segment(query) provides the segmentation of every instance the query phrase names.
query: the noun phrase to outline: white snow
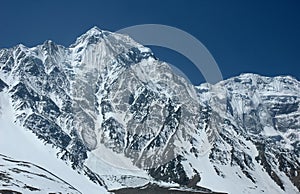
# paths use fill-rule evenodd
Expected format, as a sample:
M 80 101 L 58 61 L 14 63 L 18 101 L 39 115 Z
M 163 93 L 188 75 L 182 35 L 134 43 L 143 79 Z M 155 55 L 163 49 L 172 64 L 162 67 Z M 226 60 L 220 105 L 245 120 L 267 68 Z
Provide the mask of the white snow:
M 268 193 L 273 193 L 275 194 L 280 193 L 284 193 L 274 181 L 261 170 L 261 166 L 256 163 L 257 172 L 258 170 L 261 173 L 253 175 L 257 180 L 257 184 L 255 184 L 245 177 L 240 169 L 240 168 L 228 165 L 216 165 L 219 170 L 221 170 L 225 177 L 218 176 L 215 171 L 213 164 L 209 161 L 208 152 L 207 155 L 201 157 L 197 159 L 192 157 L 188 157 L 188 162 L 189 160 L 199 173 L 200 171 L 201 181 L 197 185 L 208 188 L 212 188 L 215 191 L 224 192 L 232 194 L 249 193 L 249 194 Z M 251 147 L 251 152 L 257 153 L 256 149 L 253 144 Z
M 266 136 L 273 136 L 280 135 L 273 127 L 269 126 L 264 126 L 264 131 L 263 131 Z
M 104 180 L 109 190 L 125 187 L 132 186 L 130 187 L 141 186 L 147 184 L 151 179 L 146 172 L 140 169 L 133 165 L 130 159 L 125 157 L 123 154 L 118 154 L 107 148 L 103 144 L 99 144 L 97 148 L 88 154 L 88 158 L 86 164 L 89 168 L 101 176 Z M 128 178 L 124 178 L 121 182 L 121 178 L 125 176 Z
M 7 93 L 0 92 L 0 112 L 1 110 L 0 119 L 1 126 L 0 129 L 0 153 L 13 158 L 17 160 L 27 161 L 35 164 L 46 169 L 67 182 L 78 190 L 84 193 L 106 193 L 106 190 L 104 188 L 92 183 L 86 176 L 79 174 L 75 171 L 62 160 L 57 158 L 55 151 L 50 145 L 44 145 L 33 133 L 26 129 L 15 124 L 13 118 L 15 118 L 11 103 L 9 100 Z

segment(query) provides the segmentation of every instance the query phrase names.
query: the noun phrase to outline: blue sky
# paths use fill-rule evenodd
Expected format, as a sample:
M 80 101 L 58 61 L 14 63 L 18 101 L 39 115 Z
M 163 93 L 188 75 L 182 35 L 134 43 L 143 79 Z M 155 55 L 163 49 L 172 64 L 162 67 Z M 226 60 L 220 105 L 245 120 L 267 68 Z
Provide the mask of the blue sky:
M 300 81 L 300 1 L 294 0 L 262 1 L 257 0 L 251 1 L 194 0 L 188 1 L 184 0 L 144 1 L 120 1 L 113 0 L 105 1 L 87 0 L 83 1 L 59 0 L 48 1 L 42 0 L 28 0 L 24 1 L 8 0 L 2 0 L 0 6 L 1 27 L 0 32 L 0 48 L 7 48 L 22 43 L 29 47 L 40 44 L 49 39 L 66 46 L 70 45 L 77 37 L 95 25 L 102 29 L 113 31 L 132 25 L 153 23 L 173 26 L 181 29 L 193 35 L 205 45 L 214 57 L 220 68 L 224 78 L 232 77 L 244 72 L 253 72 L 268 76 L 283 75 L 292 75 Z M 187 75 L 193 83 L 197 84 L 204 81 L 200 73 L 186 58 L 173 51 L 157 47 L 151 48 L 159 58 L 175 65 Z

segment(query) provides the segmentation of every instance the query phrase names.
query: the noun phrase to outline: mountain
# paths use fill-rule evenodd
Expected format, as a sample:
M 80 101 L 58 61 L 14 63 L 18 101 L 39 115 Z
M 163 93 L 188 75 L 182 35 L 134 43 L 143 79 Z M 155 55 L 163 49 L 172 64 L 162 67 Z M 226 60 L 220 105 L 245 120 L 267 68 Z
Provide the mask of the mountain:
M 39 167 L 48 170 L 40 172 L 46 176 L 54 175 L 63 188 L 74 188 L 69 193 L 103 193 L 107 191 L 122 192 L 128 188 L 139 189 L 146 188 L 153 192 L 157 187 L 176 188 L 186 192 L 194 192 L 211 193 L 215 192 L 234 193 L 298 193 L 300 189 L 299 131 L 300 127 L 300 82 L 288 76 L 281 76 L 272 78 L 251 74 L 244 74 L 212 85 L 207 83 L 196 86 L 191 85 L 187 80 L 174 72 L 168 64 L 157 59 L 151 50 L 141 45 L 125 35 L 104 31 L 94 27 L 81 36 L 67 48 L 49 41 L 32 48 L 21 45 L 8 49 L 0 49 L 0 118 L 1 122 L 0 137 L 0 153 L 5 157 L 11 157 L 15 161 L 24 161 L 30 163 L 32 172 Z M 7 164 L 2 159 L 0 165 L 4 166 L 0 172 L 12 174 Z M 43 190 L 38 179 L 31 187 Z M 0 190 L 8 190 L 4 180 L 0 179 L 1 185 Z M 25 184 L 18 186 L 15 191 L 22 192 Z M 73 175 L 65 177 L 65 171 Z

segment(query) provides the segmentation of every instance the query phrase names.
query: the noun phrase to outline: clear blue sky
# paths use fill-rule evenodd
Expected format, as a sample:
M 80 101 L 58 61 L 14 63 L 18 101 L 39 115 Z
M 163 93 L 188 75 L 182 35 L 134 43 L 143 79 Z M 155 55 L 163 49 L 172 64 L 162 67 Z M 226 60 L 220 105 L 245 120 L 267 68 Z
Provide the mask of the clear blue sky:
M 87 0 L 83 1 L 75 0 L 25 0 L 1 0 L 0 5 L 0 48 L 6 48 L 22 43 L 29 47 L 40 44 L 49 39 L 66 46 L 70 45 L 77 37 L 95 25 L 103 29 L 114 31 L 132 25 L 154 23 L 173 26 L 181 29 L 193 35 L 205 45 L 215 58 L 225 78 L 231 77 L 244 72 L 252 72 L 270 76 L 281 75 L 292 75 L 300 81 L 300 1 L 294 0 L 262 1 L 240 1 L 190 0 L 167 0 L 143 1 Z M 156 47 L 151 47 L 155 54 L 161 59 L 172 63 L 178 67 L 195 83 L 203 82 L 203 78 L 194 66 L 185 58 L 173 51 Z

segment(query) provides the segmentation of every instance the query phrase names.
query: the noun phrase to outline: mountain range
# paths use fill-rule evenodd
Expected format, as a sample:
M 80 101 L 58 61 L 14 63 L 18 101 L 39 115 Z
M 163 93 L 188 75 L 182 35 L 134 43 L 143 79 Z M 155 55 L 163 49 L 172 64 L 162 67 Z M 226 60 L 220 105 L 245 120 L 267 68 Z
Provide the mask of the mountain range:
M 128 36 L 107 31 L 94 27 L 81 36 L 68 48 L 49 40 L 35 47 L 29 48 L 21 44 L 12 48 L 0 49 L 0 193 L 60 193 L 105 193 L 109 192 L 122 193 L 146 192 L 183 193 L 300 193 L 300 83 L 297 79 L 287 76 L 267 77 L 249 73 L 228 79 L 215 84 L 204 83 L 198 86 L 193 85 L 183 77 L 174 72 L 170 65 L 157 59 L 151 50 L 136 42 Z

